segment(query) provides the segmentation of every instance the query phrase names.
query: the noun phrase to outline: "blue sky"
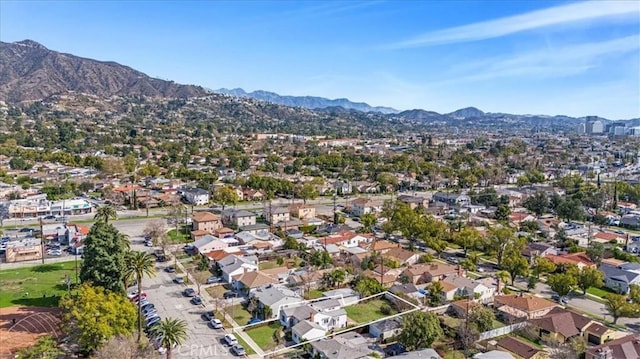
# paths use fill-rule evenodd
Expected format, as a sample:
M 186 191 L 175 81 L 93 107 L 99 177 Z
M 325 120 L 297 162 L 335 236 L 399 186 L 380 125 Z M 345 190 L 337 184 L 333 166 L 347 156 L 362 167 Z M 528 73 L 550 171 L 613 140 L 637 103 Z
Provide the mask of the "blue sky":
M 241 87 L 248 91 L 262 89 L 289 95 L 312 95 L 333 98 L 343 97 L 376 105 L 392 106 L 401 110 L 416 108 L 445 112 L 468 106 L 475 106 L 485 111 L 540 114 L 599 115 L 612 119 L 640 117 L 640 2 L 631 0 L 579 2 L 553 1 L 333 1 L 329 2 L 313 1 L 138 1 L 2 1 L 0 5 L 0 40 L 7 42 L 32 39 L 54 50 L 102 60 L 116 61 L 157 77 L 201 85 L 212 89 Z

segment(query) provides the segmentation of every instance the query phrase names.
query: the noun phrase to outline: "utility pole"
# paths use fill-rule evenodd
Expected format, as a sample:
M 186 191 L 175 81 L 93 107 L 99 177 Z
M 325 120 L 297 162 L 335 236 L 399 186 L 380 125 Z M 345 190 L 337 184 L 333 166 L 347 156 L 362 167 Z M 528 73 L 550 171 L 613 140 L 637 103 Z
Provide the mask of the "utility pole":
M 44 251 L 44 239 L 45 237 L 43 231 L 43 222 L 42 217 L 39 218 L 40 232 L 40 238 L 41 244 L 40 242 L 41 250 L 41 256 L 42 264 L 46 263 L 45 262 L 44 257 L 45 252 Z

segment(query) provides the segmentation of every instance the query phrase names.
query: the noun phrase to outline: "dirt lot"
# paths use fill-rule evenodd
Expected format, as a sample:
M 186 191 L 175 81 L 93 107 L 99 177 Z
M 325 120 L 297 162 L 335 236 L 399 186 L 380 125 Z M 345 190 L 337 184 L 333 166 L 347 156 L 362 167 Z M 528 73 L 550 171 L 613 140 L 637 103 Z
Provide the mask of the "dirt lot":
M 0 308 L 0 358 L 13 358 L 12 353 L 21 348 L 29 346 L 36 341 L 38 337 L 47 334 L 58 337 L 62 334 L 59 327 L 58 309 L 46 307 L 23 307 L 16 306 L 12 307 Z

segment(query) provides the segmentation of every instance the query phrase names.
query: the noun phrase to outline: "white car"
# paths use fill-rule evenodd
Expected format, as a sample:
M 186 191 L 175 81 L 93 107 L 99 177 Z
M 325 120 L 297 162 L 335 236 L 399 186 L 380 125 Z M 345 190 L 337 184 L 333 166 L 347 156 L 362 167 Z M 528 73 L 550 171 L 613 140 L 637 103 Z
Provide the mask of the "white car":
M 223 324 L 222 323 L 219 319 L 215 318 L 210 321 L 210 324 L 213 329 L 221 329 L 223 328 Z
M 232 346 L 239 343 L 238 342 L 238 341 L 233 334 L 226 334 L 223 339 L 223 340 L 227 345 Z

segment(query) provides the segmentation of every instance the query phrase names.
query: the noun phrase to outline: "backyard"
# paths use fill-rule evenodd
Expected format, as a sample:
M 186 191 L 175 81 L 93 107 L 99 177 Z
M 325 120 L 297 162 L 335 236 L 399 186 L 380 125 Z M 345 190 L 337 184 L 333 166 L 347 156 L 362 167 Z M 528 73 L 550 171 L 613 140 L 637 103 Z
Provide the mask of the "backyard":
M 377 320 L 387 316 L 397 314 L 398 312 L 391 303 L 383 299 L 376 299 L 365 302 L 360 302 L 354 305 L 344 307 L 345 310 L 349 319 L 357 323 L 365 323 Z M 385 314 L 382 310 L 383 306 L 387 307 L 391 310 Z
M 253 328 L 248 328 L 244 330 L 262 350 L 267 351 L 275 348 L 278 344 L 274 341 L 274 335 L 282 326 L 278 322 L 274 322 L 267 325 L 259 325 Z
M 0 307 L 7 307 L 15 305 L 32 306 L 56 306 L 58 302 L 58 298 L 67 292 L 67 286 L 64 279 L 68 275 L 72 281 L 75 281 L 75 261 L 69 261 L 60 263 L 39 265 L 35 266 L 4 270 L 0 271 Z
M 245 309 L 240 303 L 236 305 L 231 306 L 224 308 L 227 312 L 234 320 L 239 326 L 243 326 L 247 324 L 252 318 L 252 314 Z
M 192 241 L 188 231 L 185 235 L 185 228 L 184 226 L 180 226 L 177 233 L 175 228 L 170 230 L 167 232 L 167 236 L 169 240 L 169 242 L 176 243 L 187 243 Z

